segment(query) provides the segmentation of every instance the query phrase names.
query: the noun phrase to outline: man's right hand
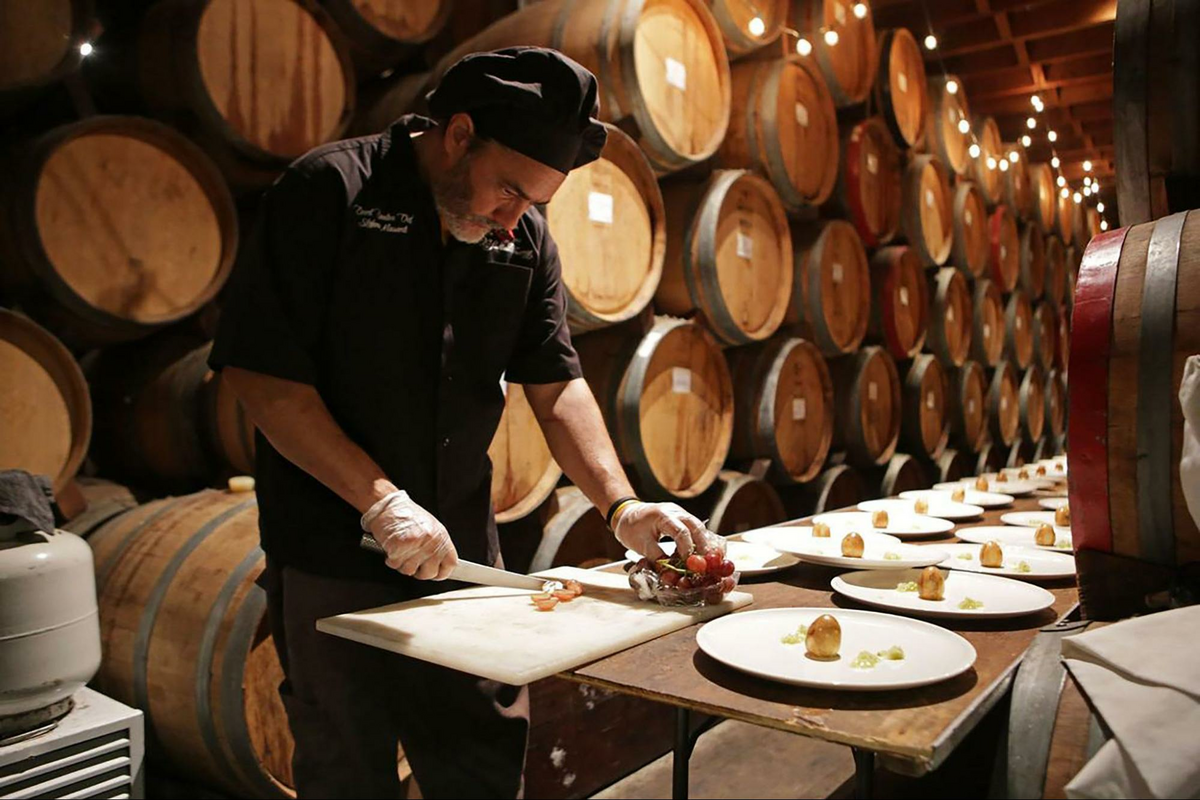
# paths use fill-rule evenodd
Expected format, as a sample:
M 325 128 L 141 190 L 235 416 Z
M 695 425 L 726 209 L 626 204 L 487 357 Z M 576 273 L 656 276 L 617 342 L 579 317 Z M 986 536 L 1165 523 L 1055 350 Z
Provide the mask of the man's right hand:
M 403 574 L 424 580 L 446 580 L 458 561 L 457 553 L 446 528 L 430 513 L 410 498 L 406 491 L 400 490 L 388 495 L 371 506 L 362 517 L 361 526 L 372 535 L 387 553 L 387 565 Z

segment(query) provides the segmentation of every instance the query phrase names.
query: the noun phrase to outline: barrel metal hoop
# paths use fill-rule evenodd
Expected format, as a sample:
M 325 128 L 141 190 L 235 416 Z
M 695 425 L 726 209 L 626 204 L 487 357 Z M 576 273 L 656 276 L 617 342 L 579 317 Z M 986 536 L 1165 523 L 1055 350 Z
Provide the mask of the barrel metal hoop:
M 1171 494 L 1173 482 L 1171 474 L 1172 448 L 1172 407 L 1175 400 L 1170 388 L 1173 382 L 1175 305 L 1178 266 L 1183 229 L 1188 212 L 1182 212 L 1157 221 L 1150 241 L 1146 262 L 1140 321 L 1137 414 L 1137 464 L 1139 539 L 1141 557 L 1153 563 L 1171 566 L 1177 563 Z
M 721 339 L 732 344 L 748 343 L 749 339 L 738 325 L 726 303 L 719 284 L 716 235 L 719 225 L 721 209 L 733 185 L 749 172 L 745 170 L 728 170 L 717 176 L 710 184 L 700 201 L 700 209 L 688 231 L 689 235 L 684 241 L 685 280 L 694 305 L 701 310 Z M 705 263 L 711 253 L 711 265 Z
M 767 368 L 763 377 L 760 401 L 758 405 L 753 433 L 756 453 L 768 453 L 782 474 L 788 474 L 785 458 L 775 433 L 778 427 L 778 421 L 775 415 L 776 399 L 779 389 L 779 382 L 789 356 L 800 344 L 797 339 L 784 340 L 777 345 L 767 345 L 777 349 Z
M 627 368 L 618 389 L 617 411 L 619 423 L 618 432 L 622 443 L 621 452 L 631 453 L 634 470 L 646 484 L 646 488 L 661 494 L 669 492 L 654 473 L 646 452 L 640 430 L 640 403 L 645 383 L 646 371 L 661 340 L 672 330 L 686 323 L 682 320 L 672 320 L 665 324 L 658 324 L 646 334 Z
M 135 526 L 132 530 L 128 532 L 114 551 L 105 561 L 98 571 L 96 577 L 97 591 L 102 593 L 107 583 L 108 578 L 115 567 L 122 560 L 125 553 L 139 537 L 143 531 L 186 498 L 168 498 L 162 501 L 162 505 Z M 97 541 L 94 537 L 89 540 L 94 549 Z M 105 525 L 95 531 L 99 533 Z
M 755 79 L 759 109 L 759 114 L 749 114 L 746 122 L 749 147 L 751 153 L 759 152 L 760 146 L 765 161 L 766 171 L 783 202 L 790 207 L 798 208 L 809 204 L 810 199 L 804 197 L 792 183 L 782 153 L 782 147 L 779 134 L 778 101 L 783 73 L 791 62 L 779 61 L 770 68 L 765 81 L 759 84 L 757 75 Z M 762 120 L 764 141 L 759 144 L 755 122 L 756 118 Z M 752 90 L 751 96 L 756 97 Z

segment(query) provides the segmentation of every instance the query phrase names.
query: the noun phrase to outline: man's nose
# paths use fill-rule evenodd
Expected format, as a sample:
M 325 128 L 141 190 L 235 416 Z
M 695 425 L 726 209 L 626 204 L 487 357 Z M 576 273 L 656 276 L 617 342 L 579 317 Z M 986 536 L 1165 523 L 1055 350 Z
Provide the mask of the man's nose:
M 515 228 L 521 218 L 526 211 L 530 207 L 530 203 L 523 201 L 519 201 L 513 204 L 507 204 L 495 210 L 492 218 L 503 227 L 508 230 Z

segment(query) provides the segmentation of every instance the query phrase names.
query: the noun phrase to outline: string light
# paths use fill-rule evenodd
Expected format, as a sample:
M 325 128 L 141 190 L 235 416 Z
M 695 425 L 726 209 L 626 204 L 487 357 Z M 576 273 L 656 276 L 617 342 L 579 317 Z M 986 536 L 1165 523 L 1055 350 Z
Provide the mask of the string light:
M 1083 180 L 1083 182 L 1085 187 L 1089 187 L 1091 185 L 1092 181 L 1091 177 L 1089 176 L 1085 176 Z
M 1051 160 L 1051 164 L 1052 168 L 1057 169 L 1060 167 L 1060 161 L 1057 156 L 1053 156 Z
M 1066 187 L 1066 181 L 1065 176 L 1059 175 L 1057 179 L 1057 185 L 1060 187 Z
M 1106 231 L 1108 228 L 1108 224 L 1106 220 L 1102 219 L 1100 223 L 1100 227 L 1101 231 Z
M 931 51 L 937 49 L 938 42 L 937 38 L 931 33 L 925 37 L 924 42 L 925 48 Z
M 1073 194 L 1073 201 L 1077 204 L 1081 204 L 1083 198 L 1079 191 Z
M 796 50 L 799 55 L 805 57 L 811 54 L 813 48 L 811 43 L 805 38 L 802 37 L 797 40 L 796 46 Z
M 1005 159 L 1001 159 L 999 162 L 999 169 L 1003 172 L 1007 171 L 1009 166 L 1009 161 Z
M 959 87 L 957 81 L 952 79 L 947 81 L 945 87 L 947 92 L 952 95 L 956 95 Z
M 1104 203 L 1102 201 L 1097 203 L 1096 207 L 1098 212 L 1103 213 L 1105 209 Z
M 824 40 L 827 45 L 832 47 L 837 45 L 839 40 L 839 36 L 836 30 L 829 29 L 824 34 Z
M 1094 192 L 1098 194 L 1100 191 L 1100 186 L 1098 181 L 1093 181 L 1092 187 Z
M 995 170 L 997 167 L 997 160 L 993 157 L 989 156 L 986 161 L 987 168 L 990 170 Z
M 969 154 L 971 158 L 978 158 L 981 153 L 981 149 L 979 145 L 975 143 L 972 143 L 969 148 Z
M 1093 165 L 1090 160 L 1085 160 L 1083 163 L 1083 169 L 1087 172 L 1092 171 Z
M 1027 128 L 1031 130 L 1036 128 L 1037 122 L 1035 118 L 1031 116 L 1027 118 L 1026 122 Z
M 1043 111 L 1044 107 L 1044 104 L 1039 95 L 1032 95 L 1031 98 L 1031 102 L 1034 107 L 1039 113 Z
M 1015 150 L 1013 150 L 1008 153 L 1008 160 L 1014 164 L 1018 163 L 1019 159 L 1019 153 Z
M 1021 141 L 1023 146 L 1027 147 L 1027 148 L 1031 146 L 1032 142 L 1032 138 L 1027 134 L 1022 136 Z
M 967 119 L 964 118 L 959 120 L 958 126 L 958 130 L 963 134 L 967 134 L 970 130 L 970 124 Z
M 1057 141 L 1057 134 L 1055 130 L 1050 130 L 1047 134 L 1048 140 L 1053 143 Z
M 765 31 L 765 24 L 761 17 L 755 16 L 748 24 L 748 29 L 751 34 L 756 37 L 762 36 Z
M 90 55 L 94 50 L 93 45 L 89 42 L 84 42 L 79 45 L 79 51 L 82 57 L 86 57 Z
M 1089 186 L 1084 186 L 1083 191 L 1082 189 L 1083 196 L 1087 197 L 1091 197 L 1092 191 Z
M 1070 195 L 1070 190 L 1064 187 L 1061 191 L 1061 197 L 1066 200 Z M 1060 179 L 1061 181 L 1061 176 Z
M 867 6 L 862 2 L 854 4 L 853 11 L 854 15 L 859 19 L 865 19 L 868 11 Z

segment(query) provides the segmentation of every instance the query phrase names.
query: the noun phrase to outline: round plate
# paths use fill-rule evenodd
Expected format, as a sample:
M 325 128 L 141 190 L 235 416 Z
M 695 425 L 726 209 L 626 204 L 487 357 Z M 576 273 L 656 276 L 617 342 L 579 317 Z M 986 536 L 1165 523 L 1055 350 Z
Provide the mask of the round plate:
M 726 557 L 734 563 L 736 569 L 744 577 L 749 577 L 776 572 L 797 565 L 800 560 L 793 555 L 779 552 L 765 545 L 742 541 L 727 541 Z M 675 553 L 675 542 L 661 542 L 660 546 L 669 557 Z M 635 562 L 643 557 L 634 551 L 626 550 L 626 558 Z
M 1070 526 L 1059 526 L 1055 524 L 1055 511 L 1020 511 L 1004 513 L 1001 517 L 1001 521 L 1007 525 L 1033 527 L 1043 524 L 1051 525 L 1057 530 L 1066 530 L 1069 534 Z
M 814 537 L 812 526 L 792 526 L 773 526 L 746 531 L 737 535 L 747 542 L 765 545 L 781 552 L 791 552 L 797 543 L 812 540 L 817 544 L 828 543 L 832 539 L 823 537 Z M 900 539 L 888 534 L 871 531 L 861 532 L 865 544 L 873 540 L 880 544 L 890 547 L 900 544 Z
M 950 557 L 938 565 L 943 568 L 964 570 L 989 575 L 996 575 L 1025 580 L 1048 580 L 1075 577 L 1075 558 L 1067 553 L 1051 552 L 1046 549 L 1029 548 L 1001 545 L 1003 556 L 1003 568 L 984 567 L 980 562 L 980 552 L 983 545 L 970 543 L 938 545 L 950 553 Z
M 984 509 L 1001 507 L 1011 505 L 1014 499 L 1011 495 L 994 492 L 981 492 L 967 487 L 964 497 L 964 502 Z M 927 503 L 933 500 L 947 499 L 952 495 L 953 489 L 930 489 L 928 490 L 909 490 L 901 493 L 900 497 L 907 500 L 926 499 Z
M 918 515 L 910 511 L 906 513 L 889 513 L 889 526 L 881 530 L 872 526 L 872 513 L 859 511 L 856 512 L 835 512 L 818 515 L 812 521 L 825 523 L 835 532 L 852 530 L 861 533 L 869 531 L 886 533 L 901 539 L 925 537 L 949 532 L 955 527 L 953 522 L 928 515 Z
M 1068 497 L 1049 497 L 1039 499 L 1039 504 L 1042 508 L 1054 511 L 1063 506 L 1068 505 Z
M 872 691 L 904 689 L 940 682 L 956 676 L 971 668 L 977 656 L 973 646 L 962 636 L 930 623 L 870 611 L 828 608 L 784 608 L 738 612 L 706 623 L 697 633 L 697 644 L 708 656 L 732 668 L 773 681 L 814 688 Z M 832 614 L 843 631 L 839 658 L 821 661 L 807 656 L 804 643 L 784 644 L 781 640 L 824 614 Z M 861 651 L 875 653 L 895 646 L 902 648 L 905 658 L 899 661 L 881 660 L 874 668 L 863 669 L 850 666 Z
M 1010 545 L 1068 554 L 1072 552 L 1072 541 L 1069 529 L 1056 528 L 1056 544 L 1061 543 L 1065 546 L 1045 546 L 1037 545 L 1034 538 L 1036 529 L 1031 527 L 1006 525 L 992 526 L 960 527 L 955 534 L 963 541 L 981 544 L 993 539 L 1003 546 Z
M 995 489 L 1002 488 L 1004 494 L 1015 497 L 1020 497 L 1029 495 L 1040 489 L 1052 486 L 1052 482 L 1044 481 L 1020 480 L 1012 478 L 1007 482 L 993 485 L 993 481 L 989 478 L 989 492 Z M 936 490 L 954 490 L 960 488 L 970 491 L 974 490 L 976 479 L 970 478 L 955 482 L 937 483 L 932 488 Z
M 831 583 L 832 588 L 840 594 L 863 603 L 914 615 L 941 618 L 1004 618 L 1036 613 L 1052 605 L 1055 598 L 1050 592 L 1032 584 L 1007 578 L 962 571 L 946 571 L 944 599 L 939 601 L 922 600 L 916 591 L 899 591 L 896 585 L 906 582 L 916 582 L 922 570 L 913 569 L 900 572 L 875 570 L 846 573 L 835 577 Z M 983 606 L 973 609 L 960 608 L 960 602 L 968 598 L 981 602 Z
M 982 515 L 984 510 L 981 506 L 951 501 L 949 493 L 934 492 L 932 497 L 926 498 L 928 509 L 923 515 L 948 520 L 959 520 L 976 518 Z M 894 514 L 920 516 L 915 510 L 915 500 L 901 499 L 878 499 L 860 502 L 857 507 L 860 511 L 871 512 L 878 510 L 886 510 L 890 516 Z
M 1044 459 L 1033 466 L 1041 465 L 1045 466 L 1047 471 L 1047 477 L 1051 477 L 1057 479 L 1066 479 L 1068 472 L 1068 468 L 1065 461 L 1060 462 L 1055 459 Z
M 940 563 L 946 557 L 945 552 L 935 547 L 904 544 L 889 536 L 867 532 L 860 534 L 864 541 L 864 553 L 862 558 L 844 557 L 841 552 L 841 542 L 843 534 L 831 530 L 832 536 L 827 538 L 789 536 L 777 533 L 756 539 L 777 550 L 799 556 L 802 561 L 830 566 L 852 569 L 898 570 Z

